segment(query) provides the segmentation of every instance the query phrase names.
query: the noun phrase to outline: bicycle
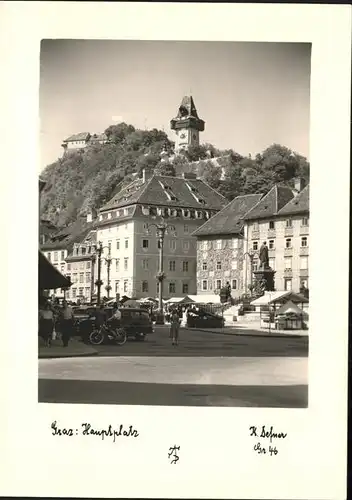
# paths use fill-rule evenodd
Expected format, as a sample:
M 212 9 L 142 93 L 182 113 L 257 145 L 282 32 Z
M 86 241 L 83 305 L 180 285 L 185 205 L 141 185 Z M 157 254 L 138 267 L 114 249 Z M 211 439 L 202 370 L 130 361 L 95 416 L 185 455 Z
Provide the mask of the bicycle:
M 108 325 L 104 324 L 99 328 L 96 328 L 90 333 L 89 338 L 90 343 L 94 345 L 100 345 L 107 339 L 110 341 L 115 341 L 116 344 L 121 346 L 125 344 L 127 340 L 127 334 L 124 328 L 119 327 L 117 328 L 112 328 Z

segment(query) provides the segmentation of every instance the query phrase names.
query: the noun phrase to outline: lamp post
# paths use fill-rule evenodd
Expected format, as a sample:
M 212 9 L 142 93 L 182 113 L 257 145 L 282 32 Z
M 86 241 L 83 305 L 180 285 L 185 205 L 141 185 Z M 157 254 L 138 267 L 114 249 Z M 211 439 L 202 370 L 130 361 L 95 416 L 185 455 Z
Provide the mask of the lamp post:
M 110 253 L 110 247 L 106 246 L 103 246 L 102 242 L 98 242 L 98 243 L 95 247 L 95 251 L 92 256 L 92 262 L 95 262 L 95 257 L 96 255 L 98 260 L 97 271 L 97 279 L 94 284 L 97 286 L 97 304 L 100 305 L 101 299 L 101 287 L 103 283 L 101 279 L 101 261 L 102 255 L 104 248 L 108 248 Z
M 253 251 L 254 250 L 249 250 L 249 251 L 244 253 L 244 259 L 247 255 L 249 257 L 250 263 L 250 292 L 252 296 L 253 277 L 253 261 L 255 256 L 258 255 L 257 252 Z M 247 292 L 247 270 L 246 268 L 245 279 L 245 289 Z
M 160 223 L 151 223 L 147 225 L 148 229 L 153 226 L 156 228 L 156 233 L 159 243 L 159 269 L 156 277 L 159 284 L 159 294 L 158 298 L 159 306 L 159 319 L 158 323 L 164 324 L 163 305 L 163 282 L 166 276 L 164 272 L 163 259 L 164 261 L 164 241 L 166 232 L 168 228 L 172 227 L 166 223 L 163 218 L 162 218 Z
M 119 260 L 116 258 L 111 257 L 110 252 L 109 252 L 108 256 L 103 259 L 105 260 L 107 267 L 107 284 L 105 288 L 106 288 L 108 300 L 110 297 L 110 292 L 111 288 L 110 283 L 110 274 L 111 264 L 113 260 Z M 108 246 L 109 250 L 111 249 Z

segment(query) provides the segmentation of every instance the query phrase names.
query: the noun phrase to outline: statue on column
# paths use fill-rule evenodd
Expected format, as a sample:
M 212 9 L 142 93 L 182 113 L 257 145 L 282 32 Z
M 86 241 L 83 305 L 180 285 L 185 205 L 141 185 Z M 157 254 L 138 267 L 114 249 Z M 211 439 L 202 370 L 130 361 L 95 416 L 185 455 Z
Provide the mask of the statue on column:
M 269 267 L 269 263 L 268 248 L 266 244 L 266 242 L 264 242 L 261 246 L 259 252 L 259 258 L 260 264 L 259 269 L 268 269 Z

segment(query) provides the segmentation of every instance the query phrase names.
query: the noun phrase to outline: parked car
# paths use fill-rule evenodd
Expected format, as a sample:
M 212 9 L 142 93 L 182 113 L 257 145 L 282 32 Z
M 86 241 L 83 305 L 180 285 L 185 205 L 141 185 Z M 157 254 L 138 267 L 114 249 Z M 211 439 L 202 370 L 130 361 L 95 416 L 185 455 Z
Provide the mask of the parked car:
M 187 316 L 187 326 L 193 328 L 222 328 L 224 325 L 224 321 L 223 317 L 207 311 L 203 310 L 197 311 L 190 311 Z
M 139 341 L 144 341 L 147 335 L 154 333 L 153 325 L 149 314 L 147 310 L 140 308 L 120 308 L 121 315 L 121 319 L 119 323 L 120 327 L 125 329 L 127 338 L 133 337 Z M 95 326 L 95 313 L 96 309 L 94 308 L 89 317 L 79 321 L 78 330 L 80 335 L 84 341 L 88 340 L 90 334 Z M 112 317 L 113 308 L 103 308 L 108 318 Z

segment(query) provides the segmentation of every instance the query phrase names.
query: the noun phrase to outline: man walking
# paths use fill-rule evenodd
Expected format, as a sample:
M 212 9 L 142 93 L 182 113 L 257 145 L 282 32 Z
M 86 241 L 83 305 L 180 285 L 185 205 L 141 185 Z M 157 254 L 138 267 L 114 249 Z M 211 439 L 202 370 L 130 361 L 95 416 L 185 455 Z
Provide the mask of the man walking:
M 67 347 L 69 342 L 73 326 L 73 313 L 72 308 L 68 305 L 66 301 L 64 299 L 63 303 L 62 318 L 62 335 L 63 347 Z
M 180 321 L 178 313 L 175 309 L 172 313 L 170 320 L 171 321 L 170 330 L 170 335 L 172 338 L 172 345 L 178 345 Z

